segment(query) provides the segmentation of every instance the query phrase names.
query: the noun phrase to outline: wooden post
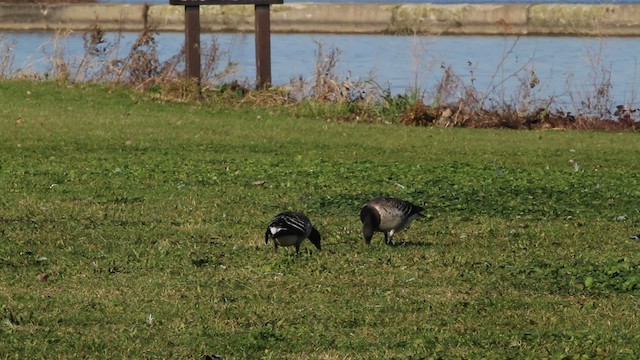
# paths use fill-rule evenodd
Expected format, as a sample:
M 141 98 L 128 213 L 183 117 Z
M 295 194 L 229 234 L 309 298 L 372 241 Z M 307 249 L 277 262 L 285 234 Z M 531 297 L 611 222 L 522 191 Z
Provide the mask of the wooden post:
M 199 7 L 203 5 L 237 5 L 250 4 L 255 5 L 255 28 L 256 50 L 256 84 L 258 88 L 268 88 L 271 84 L 271 63 L 270 40 L 270 4 L 282 4 L 284 0 L 169 0 L 170 5 L 183 5 L 185 8 L 185 36 L 186 76 L 190 79 L 196 79 L 199 85 L 201 74 L 200 19 Z
M 187 78 L 196 80 L 200 84 L 201 68 L 200 34 L 200 20 L 199 5 L 185 5 L 185 38 L 186 72 Z
M 258 89 L 268 88 L 271 84 L 271 74 L 270 31 L 270 4 L 255 4 L 255 34 L 256 56 L 256 79 Z

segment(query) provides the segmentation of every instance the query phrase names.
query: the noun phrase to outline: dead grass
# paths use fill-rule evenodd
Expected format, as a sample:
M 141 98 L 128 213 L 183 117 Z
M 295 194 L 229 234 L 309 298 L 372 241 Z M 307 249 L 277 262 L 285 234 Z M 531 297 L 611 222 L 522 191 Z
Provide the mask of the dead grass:
M 415 126 L 527 129 L 564 129 L 609 131 L 636 130 L 640 127 L 639 109 L 629 105 L 614 104 L 611 95 L 611 69 L 603 68 L 596 51 L 593 63 L 593 80 L 590 87 L 577 89 L 570 95 L 578 112 L 573 113 L 556 106 L 555 98 L 541 96 L 539 90 L 541 86 L 533 65 L 527 61 L 512 74 L 505 74 L 504 60 L 512 51 L 518 39 L 508 46 L 487 87 L 482 89 L 477 87 L 473 67 L 469 67 L 469 76 L 461 76 L 444 63 L 441 67 L 442 76 L 431 91 L 415 89 L 406 94 L 394 95 L 390 89 L 379 85 L 373 78 L 355 80 L 349 75 L 339 75 L 337 69 L 342 52 L 336 48 L 326 49 L 323 43 L 317 42 L 316 65 L 312 80 L 300 76 L 292 79 L 287 86 L 256 90 L 251 84 L 233 79 L 237 64 L 230 61 L 229 50 L 222 49 L 215 39 L 202 46 L 203 61 L 200 82 L 186 80 L 184 76 L 185 62 L 184 50 L 165 60 L 160 60 L 155 30 L 148 28 L 143 30 L 125 54 L 119 54 L 121 35 L 111 40 L 97 25 L 84 35 L 84 54 L 77 64 L 68 60 L 61 42 L 70 33 L 60 32 L 54 38 L 50 72 L 44 78 L 64 83 L 100 82 L 133 88 L 161 101 L 178 102 L 198 102 L 207 106 L 224 107 L 283 107 L 299 116 L 309 116 L 348 122 L 398 123 Z M 0 77 L 4 79 L 15 77 L 11 72 L 13 60 L 11 49 L 15 44 L 3 44 L 6 51 L 0 59 Z M 504 81 L 517 79 L 519 85 L 514 94 L 505 94 Z
M 482 128 L 531 129 L 561 129 L 615 131 L 626 130 L 640 130 L 640 122 L 634 119 L 637 109 L 630 110 L 619 105 L 614 118 L 577 115 L 566 113 L 561 110 L 552 110 L 541 108 L 525 113 L 520 113 L 509 105 L 489 110 L 468 108 L 464 107 L 464 102 L 442 106 L 428 106 L 421 102 L 417 103 L 402 114 L 400 121 L 404 125 L 427 126 Z

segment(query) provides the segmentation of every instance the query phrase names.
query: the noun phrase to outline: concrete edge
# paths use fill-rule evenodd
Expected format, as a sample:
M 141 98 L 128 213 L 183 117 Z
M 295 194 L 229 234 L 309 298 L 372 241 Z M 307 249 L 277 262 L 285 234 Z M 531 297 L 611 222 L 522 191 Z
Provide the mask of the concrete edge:
M 426 4 L 287 3 L 271 7 L 271 32 L 294 33 L 320 33 L 486 35 L 562 35 L 595 36 L 640 36 L 640 4 L 609 5 L 561 4 L 456 4 L 448 5 Z M 0 30 L 64 30 L 87 31 L 97 25 L 104 31 L 140 31 L 147 25 L 157 31 L 184 31 L 184 10 L 181 6 L 134 4 L 38 4 L 30 5 L 0 4 Z M 254 32 L 254 10 L 252 5 L 227 5 L 223 6 L 204 6 L 200 8 L 202 32 Z

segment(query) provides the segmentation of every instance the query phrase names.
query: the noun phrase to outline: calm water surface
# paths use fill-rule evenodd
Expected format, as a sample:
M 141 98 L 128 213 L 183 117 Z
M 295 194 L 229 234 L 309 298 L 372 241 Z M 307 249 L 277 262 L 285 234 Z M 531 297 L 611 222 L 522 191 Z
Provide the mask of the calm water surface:
M 611 78 L 611 95 L 616 104 L 637 105 L 640 91 L 640 38 L 509 37 L 469 36 L 399 36 L 377 35 L 272 34 L 272 68 L 273 84 L 286 86 L 292 78 L 301 77 L 309 81 L 313 79 L 318 51 L 321 44 L 325 54 L 335 48 L 339 54 L 336 72 L 343 78 L 355 81 L 372 79 L 383 88 L 388 88 L 396 94 L 417 88 L 428 92 L 434 89 L 444 73 L 443 68 L 450 67 L 459 81 L 482 92 L 493 90 L 493 94 L 517 100 L 522 84 L 533 70 L 540 81 L 532 93 L 540 98 L 554 97 L 558 105 L 569 110 L 587 97 L 605 79 Z M 44 73 L 50 70 L 54 51 L 54 34 L 46 32 L 18 33 L 0 33 L 0 52 L 11 46 L 11 73 L 28 72 Z M 246 80 L 253 84 L 255 80 L 255 47 L 253 34 L 203 34 L 201 42 L 208 45 L 215 39 L 224 53 L 223 62 L 237 63 L 237 70 L 230 79 Z M 57 49 L 63 49 L 64 57 L 70 64 L 78 64 L 84 54 L 82 34 L 73 34 L 58 41 Z M 159 33 L 156 38 L 160 57 L 164 60 L 178 53 L 184 42 L 183 33 Z M 110 42 L 119 44 L 119 59 L 124 57 L 138 34 L 132 33 L 109 34 Z

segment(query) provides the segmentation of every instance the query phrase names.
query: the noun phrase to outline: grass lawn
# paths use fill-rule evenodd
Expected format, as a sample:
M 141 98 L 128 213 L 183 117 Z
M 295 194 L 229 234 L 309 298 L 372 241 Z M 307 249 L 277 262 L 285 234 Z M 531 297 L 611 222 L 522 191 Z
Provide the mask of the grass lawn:
M 67 87 L 53 83 L 8 81 L 0 83 L 0 358 L 124 358 L 263 359 L 581 358 L 604 357 L 634 359 L 640 357 L 640 242 L 629 238 L 640 231 L 640 138 L 638 133 L 445 129 L 376 124 L 339 123 L 322 118 L 295 118 L 285 109 L 218 108 L 152 101 L 139 94 L 97 86 Z M 426 208 L 426 216 L 395 237 L 400 246 L 388 247 L 378 233 L 368 248 L 362 238 L 358 212 L 364 201 L 382 194 L 404 198 Z M 297 257 L 290 248 L 280 248 L 277 254 L 263 241 L 266 224 L 277 212 L 288 209 L 305 211 L 324 237 L 322 252 L 306 241 Z

